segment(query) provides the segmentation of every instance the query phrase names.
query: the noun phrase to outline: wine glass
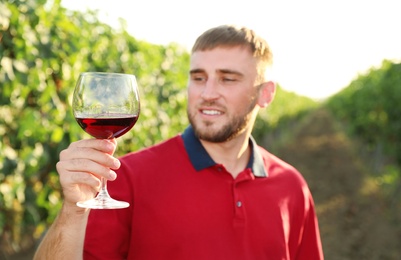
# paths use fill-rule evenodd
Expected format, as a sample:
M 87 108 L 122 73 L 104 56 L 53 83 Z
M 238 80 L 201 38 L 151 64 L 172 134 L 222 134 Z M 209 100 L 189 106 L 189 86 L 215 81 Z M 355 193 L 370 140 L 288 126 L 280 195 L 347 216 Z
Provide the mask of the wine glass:
M 74 115 L 76 120 L 83 130 L 92 136 L 99 139 L 110 139 L 119 137 L 128 132 L 134 126 L 138 119 L 140 111 L 140 104 L 136 78 L 134 75 L 117 73 L 93 72 L 86 72 L 80 74 L 74 92 L 72 106 Z M 111 198 L 107 190 L 107 181 L 101 177 L 101 188 L 96 197 L 86 201 L 77 202 L 78 207 L 97 209 L 102 209 L 125 208 L 129 206 L 129 202 L 119 201 Z

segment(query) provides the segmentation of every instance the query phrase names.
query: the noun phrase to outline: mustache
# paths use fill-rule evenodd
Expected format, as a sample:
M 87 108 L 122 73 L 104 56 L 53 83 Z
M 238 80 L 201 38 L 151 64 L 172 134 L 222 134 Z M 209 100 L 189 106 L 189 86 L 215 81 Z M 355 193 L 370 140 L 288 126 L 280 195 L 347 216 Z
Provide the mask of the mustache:
M 202 101 L 199 105 L 199 107 L 210 107 L 223 108 L 225 107 L 221 104 L 218 103 L 220 102 L 212 101 Z

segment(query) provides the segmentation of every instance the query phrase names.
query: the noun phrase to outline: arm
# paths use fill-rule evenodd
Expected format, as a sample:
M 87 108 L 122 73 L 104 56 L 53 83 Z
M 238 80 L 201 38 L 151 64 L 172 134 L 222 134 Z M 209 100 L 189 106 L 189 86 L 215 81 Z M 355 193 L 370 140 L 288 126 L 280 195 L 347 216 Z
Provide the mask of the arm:
M 309 209 L 306 213 L 306 217 L 304 221 L 304 228 L 302 236 L 301 244 L 300 244 L 296 260 L 307 260 L 311 259 L 322 260 L 324 259 L 323 250 L 321 241 L 319 228 L 318 221 L 315 211 L 314 204 L 312 197 L 309 197 Z
M 99 178 L 100 176 L 113 181 L 116 177 L 115 172 L 109 169 L 115 169 L 119 168 L 120 164 L 118 160 L 111 156 L 116 148 L 116 144 L 115 140 L 109 140 L 91 139 L 89 140 L 84 140 L 73 143 L 65 150 L 60 153 L 60 160 L 57 164 L 57 170 L 59 174 L 64 199 L 62 208 L 58 216 L 37 249 L 34 259 L 82 259 L 82 255 L 87 221 L 90 210 L 77 207 L 76 202 L 89 199 L 94 197 L 99 189 L 101 184 Z
M 86 226 L 89 210 L 79 213 L 67 209 L 63 206 L 58 216 L 53 224 L 50 228 L 40 244 L 34 256 L 34 260 L 45 259 L 43 260 L 52 259 L 82 259 L 85 233 Z

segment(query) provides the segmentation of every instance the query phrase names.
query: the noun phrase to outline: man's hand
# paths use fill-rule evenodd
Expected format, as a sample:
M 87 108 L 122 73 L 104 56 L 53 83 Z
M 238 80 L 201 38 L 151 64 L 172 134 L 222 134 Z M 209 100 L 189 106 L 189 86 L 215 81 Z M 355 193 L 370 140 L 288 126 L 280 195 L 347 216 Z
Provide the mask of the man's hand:
M 113 180 L 116 178 L 116 174 L 113 170 L 120 168 L 120 161 L 112 156 L 116 148 L 117 143 L 115 139 L 105 140 L 107 139 L 88 139 L 71 143 L 69 147 L 60 153 L 60 160 L 57 164 L 57 170 L 59 174 L 64 197 L 64 207 L 76 207 L 77 202 L 93 198 L 99 190 L 101 186 L 100 176 L 108 180 Z

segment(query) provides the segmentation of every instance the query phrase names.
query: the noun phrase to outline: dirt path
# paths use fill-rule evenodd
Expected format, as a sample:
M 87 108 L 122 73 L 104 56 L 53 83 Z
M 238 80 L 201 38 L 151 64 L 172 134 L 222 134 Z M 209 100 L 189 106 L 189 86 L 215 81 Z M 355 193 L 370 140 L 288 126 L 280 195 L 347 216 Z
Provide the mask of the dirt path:
M 319 110 L 310 115 L 298 125 L 291 140 L 276 152 L 279 156 L 299 169 L 309 184 L 315 200 L 325 255 L 325 259 L 330 260 L 379 260 L 391 259 L 398 260 L 401 256 L 400 234 L 395 227 L 385 202 L 379 195 L 376 183 L 369 178 L 368 169 L 363 163 L 356 152 L 355 143 L 346 136 L 339 125 L 327 111 Z

